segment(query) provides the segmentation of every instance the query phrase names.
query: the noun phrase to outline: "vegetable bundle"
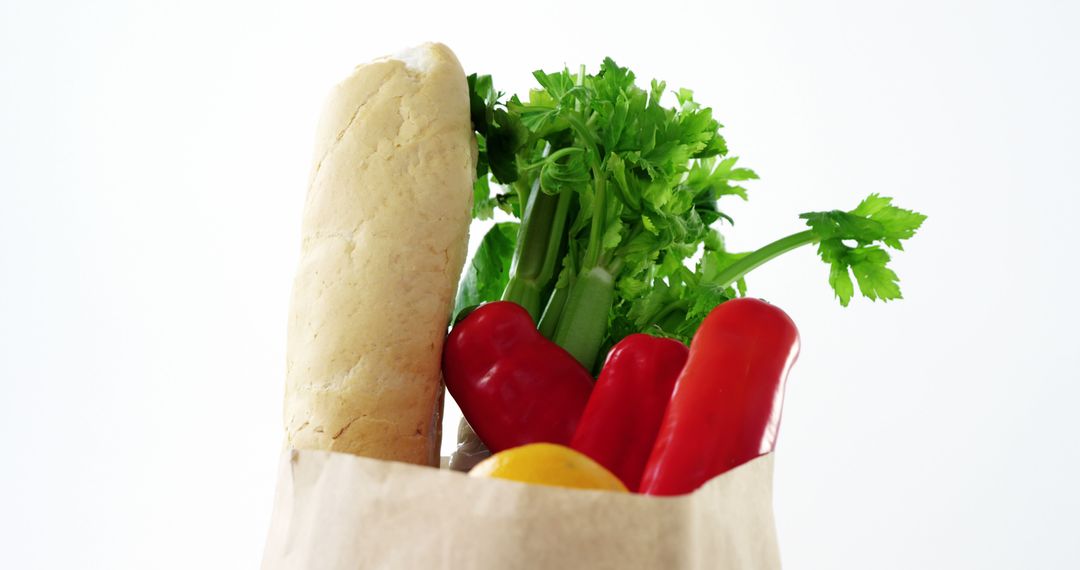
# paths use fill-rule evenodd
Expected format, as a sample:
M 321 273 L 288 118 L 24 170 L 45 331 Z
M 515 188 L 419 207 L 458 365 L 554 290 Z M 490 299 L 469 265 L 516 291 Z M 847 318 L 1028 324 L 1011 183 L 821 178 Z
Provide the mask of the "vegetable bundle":
M 746 274 L 783 253 L 811 244 L 829 267 L 828 281 L 844 307 L 858 291 L 871 300 L 901 299 L 897 275 L 888 267 L 889 249 L 902 250 L 926 217 L 893 205 L 891 198 L 871 194 L 853 209 L 802 213 L 807 228 L 748 252 L 728 252 L 720 228 L 733 221 L 719 206 L 724 197 L 748 198 L 742 183 L 758 177 L 732 157 L 711 109 L 696 102 L 688 89 L 674 91 L 674 106 L 665 106 L 666 85 L 654 79 L 647 90 L 636 85 L 634 73 L 606 58 L 595 75 L 579 71 L 534 72 L 538 87 L 523 98 L 495 92 L 490 76 L 469 76 L 471 113 L 480 151 L 472 215 L 486 220 L 498 209 L 520 221 L 498 223 L 486 234 L 464 274 L 455 303 L 456 324 L 444 351 L 443 370 L 447 386 L 481 439 L 494 451 L 539 441 L 573 446 L 609 468 L 629 489 L 663 495 L 690 491 L 708 478 L 773 448 L 785 378 L 799 348 L 796 328 L 781 310 L 747 296 Z M 595 388 L 583 381 L 598 371 L 600 378 Z M 476 447 L 467 428 L 462 443 Z
M 587 368 L 594 369 L 599 355 L 629 334 L 644 332 L 688 342 L 706 315 L 720 303 L 746 294 L 746 274 L 773 258 L 804 245 L 816 244 L 822 260 L 830 266 L 828 280 L 841 304 L 846 306 L 854 295 L 856 282 L 863 297 L 887 301 L 901 298 L 897 275 L 890 269 L 888 248 L 901 250 L 903 241 L 913 236 L 926 216 L 894 206 L 890 198 L 872 194 L 850 211 L 833 210 L 800 214 L 809 228 L 748 252 L 727 252 L 719 226 L 732 221 L 717 204 L 724 197 L 748 198 L 742 183 L 757 178 L 755 171 L 737 166 L 710 108 L 701 106 L 685 88 L 675 92 L 676 106 L 664 107 L 665 83 L 653 80 L 648 91 L 636 86 L 634 73 L 606 58 L 597 74 L 535 71 L 538 86 L 524 99 L 495 92 L 490 76 L 470 76 L 471 112 L 481 151 L 474 194 L 474 216 L 485 220 L 497 208 L 521 220 L 496 224 L 486 235 L 464 275 L 454 311 L 501 298 L 522 305 L 537 322 L 540 332 L 567 350 Z

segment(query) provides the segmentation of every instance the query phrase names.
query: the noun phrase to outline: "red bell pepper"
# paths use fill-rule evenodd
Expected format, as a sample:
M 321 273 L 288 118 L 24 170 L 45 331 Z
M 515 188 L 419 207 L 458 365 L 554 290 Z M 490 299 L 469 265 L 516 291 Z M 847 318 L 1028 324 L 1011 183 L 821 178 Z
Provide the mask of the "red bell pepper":
M 568 445 L 587 402 L 593 383 L 592 375 L 567 352 L 540 334 L 527 311 L 513 302 L 498 301 L 481 305 L 454 327 L 444 346 L 442 366 L 446 387 L 460 407 L 466 419 L 486 446 L 493 452 L 531 443 L 544 442 Z
M 795 325 L 783 311 L 761 300 L 742 298 L 723 303 L 708 315 L 693 338 L 688 361 L 678 378 L 640 486 L 641 493 L 656 495 L 675 495 L 691 492 L 712 478 L 773 449 L 779 427 L 786 376 L 798 354 L 799 340 Z
M 688 348 L 678 340 L 650 336 L 645 334 L 631 334 L 618 343 L 611 349 L 571 443 L 571 447 L 588 455 L 619 477 L 629 490 L 636 491 L 655 441 L 676 380 L 688 356 Z

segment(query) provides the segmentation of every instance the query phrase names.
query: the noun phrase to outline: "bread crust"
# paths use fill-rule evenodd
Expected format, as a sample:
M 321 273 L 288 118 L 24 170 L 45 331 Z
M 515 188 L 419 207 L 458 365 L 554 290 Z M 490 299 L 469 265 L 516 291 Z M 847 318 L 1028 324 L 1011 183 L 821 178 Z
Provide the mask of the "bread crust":
M 359 67 L 332 91 L 318 126 L 314 160 L 302 223 L 302 249 L 291 301 L 288 331 L 285 419 L 289 447 L 337 451 L 377 458 L 421 464 L 437 464 L 442 396 L 440 356 L 456 288 L 467 250 L 476 155 L 466 78 L 455 55 L 443 44 L 428 44 Z

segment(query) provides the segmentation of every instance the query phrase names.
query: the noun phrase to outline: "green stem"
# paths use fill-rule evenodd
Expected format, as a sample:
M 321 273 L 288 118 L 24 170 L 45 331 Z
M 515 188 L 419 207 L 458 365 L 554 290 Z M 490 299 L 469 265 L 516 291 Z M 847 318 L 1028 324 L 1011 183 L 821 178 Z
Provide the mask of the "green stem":
M 685 299 L 673 301 L 660 309 L 656 314 L 648 319 L 648 322 L 659 324 L 666 318 L 677 311 L 681 311 L 685 312 L 690 306 L 689 301 Z
M 559 261 L 560 248 L 573 196 L 571 192 L 565 191 L 558 194 L 553 220 L 552 218 L 547 243 L 539 278 L 546 285 L 555 274 L 555 269 Z
M 663 331 L 674 331 L 685 321 L 687 309 L 680 308 L 671 312 L 663 319 L 658 320 L 654 323 L 656 327 Z
M 512 184 L 511 187 L 516 195 L 519 207 L 519 214 L 523 215 L 529 197 L 531 184 L 524 180 L 520 179 Z
M 584 258 L 583 270 L 598 265 L 601 252 L 603 234 L 605 230 L 604 226 L 606 214 L 605 193 L 605 178 L 594 165 L 592 169 L 595 185 L 595 190 L 592 208 L 592 217 L 588 243 Z
M 572 354 L 587 370 L 592 370 L 608 328 L 608 318 L 614 298 L 615 276 L 604 267 L 584 268 L 570 290 L 552 340 Z
M 555 161 L 563 157 L 578 153 L 582 153 L 584 149 L 572 146 L 560 149 L 544 157 L 533 163 L 521 167 L 521 170 L 526 171 L 534 171 L 543 167 L 544 164 Z
M 542 335 L 549 339 L 553 339 L 559 323 L 566 311 L 566 307 L 570 292 L 578 280 L 578 269 L 574 252 L 574 242 L 569 241 L 570 251 L 566 257 L 563 271 L 567 272 L 566 282 L 554 288 L 540 323 L 539 328 Z
M 539 316 L 541 307 L 541 291 L 542 287 L 534 280 L 511 275 L 509 280 L 502 296 L 502 300 L 511 301 L 521 306 L 527 310 L 535 323 Z
M 812 230 L 806 230 L 775 241 L 748 254 L 723 270 L 716 278 L 715 284 L 721 287 L 728 287 L 754 269 L 774 258 L 805 245 L 816 243 L 818 239 Z
M 554 336 L 558 323 L 565 307 L 569 292 L 570 286 L 565 287 L 557 287 L 553 292 L 543 313 L 538 328 L 540 333 L 547 338 L 550 339 Z
M 546 194 L 540 189 L 538 180 L 534 185 L 524 210 L 507 286 L 501 299 L 516 302 L 526 309 L 535 322 L 539 322 L 545 304 L 541 298 L 542 292 L 554 276 L 572 197 L 568 191 L 555 195 Z
M 544 263 L 546 256 L 551 221 L 557 209 L 557 197 L 545 194 L 539 188 L 539 181 L 536 181 L 531 191 L 522 213 L 522 221 L 511 265 L 510 274 L 502 299 L 517 303 L 526 309 L 536 322 L 538 319 L 541 308 L 540 291 L 547 282 L 541 280 Z

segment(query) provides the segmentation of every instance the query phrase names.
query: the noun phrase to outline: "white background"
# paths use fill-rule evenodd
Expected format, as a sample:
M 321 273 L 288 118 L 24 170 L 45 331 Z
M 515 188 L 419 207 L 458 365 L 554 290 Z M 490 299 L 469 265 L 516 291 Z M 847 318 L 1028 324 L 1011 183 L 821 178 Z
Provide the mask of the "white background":
M 607 54 L 639 74 L 695 89 L 700 100 L 716 108 L 733 152 L 761 174 L 748 204 L 727 204 L 738 225 L 727 232 L 733 249 L 751 248 L 799 229 L 798 212 L 853 206 L 868 192 L 879 192 L 930 215 L 924 229 L 895 260 L 907 299 L 886 305 L 857 300 L 845 311 L 831 298 L 824 267 L 807 248 L 754 272 L 750 291 L 785 307 L 802 329 L 803 351 L 790 382 L 777 464 L 775 505 L 785 565 L 792 569 L 1080 568 L 1080 479 L 1075 228 L 1080 120 L 1078 6 L 1069 2 L 836 2 L 722 4 L 553 2 L 421 5 L 413 2 L 361 3 L 1 2 L 0 13 L 0 565 L 9 568 L 255 568 L 265 538 L 280 443 L 286 305 L 298 251 L 299 219 L 317 113 L 327 89 L 358 63 L 430 39 L 448 43 L 469 71 L 491 72 L 502 90 L 523 91 L 534 68 L 597 63 Z

